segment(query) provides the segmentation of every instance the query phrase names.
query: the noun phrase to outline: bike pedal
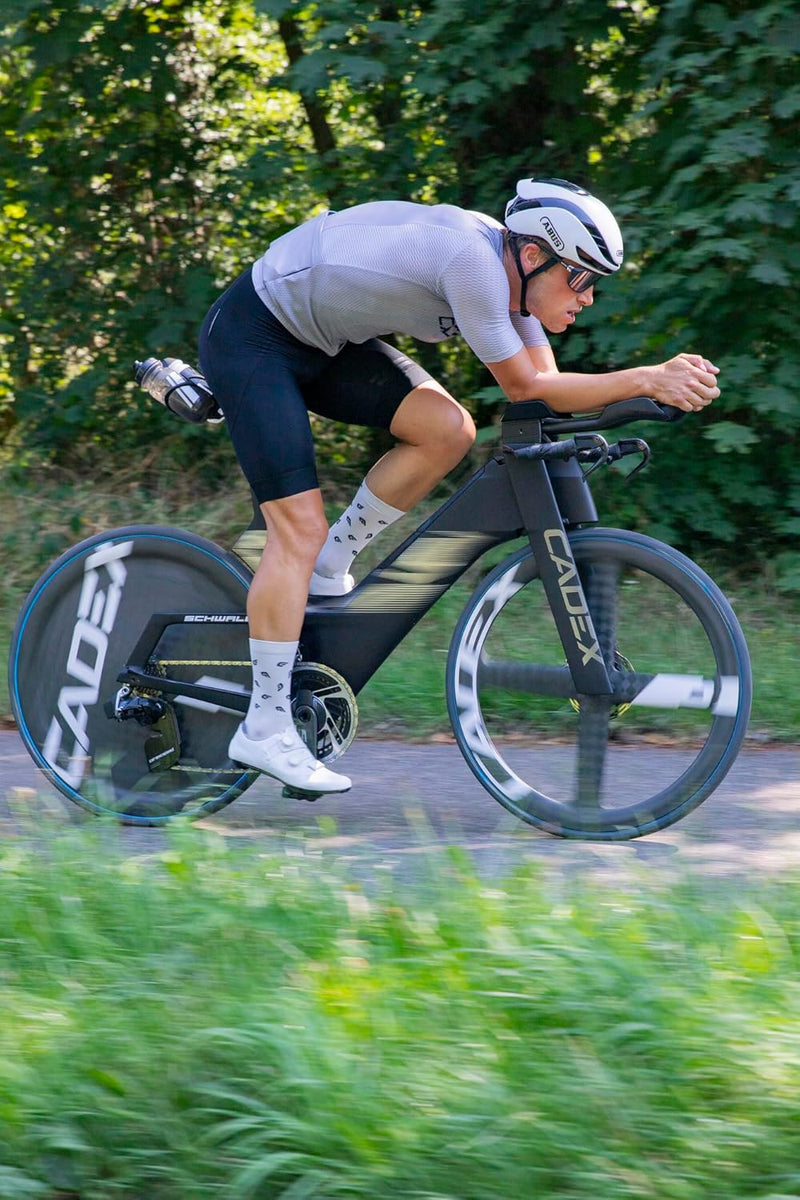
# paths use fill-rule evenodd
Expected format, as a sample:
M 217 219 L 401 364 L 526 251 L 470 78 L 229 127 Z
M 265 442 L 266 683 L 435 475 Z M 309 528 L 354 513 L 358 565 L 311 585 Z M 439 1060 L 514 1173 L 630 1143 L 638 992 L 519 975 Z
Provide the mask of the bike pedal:
M 285 798 L 305 800 L 311 802 L 318 800 L 323 793 L 309 792 L 299 789 L 294 788 L 287 784 L 283 786 L 282 795 Z

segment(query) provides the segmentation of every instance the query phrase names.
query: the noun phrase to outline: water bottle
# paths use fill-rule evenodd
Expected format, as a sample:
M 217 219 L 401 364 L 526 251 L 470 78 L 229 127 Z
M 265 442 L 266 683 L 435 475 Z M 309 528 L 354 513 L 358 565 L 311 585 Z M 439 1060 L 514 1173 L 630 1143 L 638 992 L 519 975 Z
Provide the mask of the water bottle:
M 178 416 L 192 423 L 217 423 L 224 418 L 207 382 L 199 371 L 176 358 L 159 359 L 152 357 L 142 362 L 135 362 L 135 378 L 137 383 L 156 400 Z

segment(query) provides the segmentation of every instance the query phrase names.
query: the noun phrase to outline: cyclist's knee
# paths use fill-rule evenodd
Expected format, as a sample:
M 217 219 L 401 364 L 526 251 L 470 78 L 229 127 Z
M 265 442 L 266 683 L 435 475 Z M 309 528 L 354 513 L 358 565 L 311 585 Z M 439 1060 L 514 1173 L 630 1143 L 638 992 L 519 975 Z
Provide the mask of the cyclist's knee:
M 473 419 L 467 410 L 434 381 L 419 387 L 407 396 L 398 410 L 391 427 L 391 433 L 400 440 L 443 455 L 456 461 L 468 451 L 475 439 L 476 431 Z
M 470 413 L 460 405 L 461 415 L 461 420 L 457 428 L 454 432 L 454 441 L 462 450 L 462 454 L 467 452 L 474 444 L 477 434 L 475 423 Z
M 276 501 L 266 502 L 262 507 L 268 531 L 267 544 L 273 555 L 312 567 L 327 537 L 328 525 L 319 491 L 313 491 Z
M 468 411 L 455 401 L 447 406 L 440 406 L 434 415 L 426 438 L 423 444 L 428 445 L 435 453 L 455 462 L 460 460 L 469 450 L 475 441 L 476 429 L 473 419 Z

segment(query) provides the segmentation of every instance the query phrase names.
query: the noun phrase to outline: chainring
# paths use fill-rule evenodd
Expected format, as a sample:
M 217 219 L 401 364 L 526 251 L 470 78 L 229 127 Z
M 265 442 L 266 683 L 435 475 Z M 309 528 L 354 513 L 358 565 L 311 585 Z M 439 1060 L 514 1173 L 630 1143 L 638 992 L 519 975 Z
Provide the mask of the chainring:
M 291 705 L 294 722 L 308 744 L 311 729 L 316 729 L 316 747 L 309 745 L 311 751 L 320 762 L 329 763 L 339 758 L 347 749 L 355 737 L 358 721 L 358 709 L 354 693 L 345 679 L 332 669 L 322 664 L 302 662 L 294 668 L 292 675 Z

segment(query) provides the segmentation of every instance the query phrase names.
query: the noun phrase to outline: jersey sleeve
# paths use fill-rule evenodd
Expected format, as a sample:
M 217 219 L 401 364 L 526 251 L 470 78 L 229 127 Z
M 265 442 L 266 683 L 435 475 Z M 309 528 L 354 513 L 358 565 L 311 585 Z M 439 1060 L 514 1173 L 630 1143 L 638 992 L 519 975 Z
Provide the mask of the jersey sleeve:
M 509 311 L 510 292 L 506 274 L 498 255 L 488 242 L 480 239 L 451 258 L 441 272 L 439 282 L 442 292 L 454 315 L 459 331 L 478 358 L 485 363 L 495 363 L 510 358 L 525 346 L 549 344 L 540 324 L 534 317 L 513 319 Z

